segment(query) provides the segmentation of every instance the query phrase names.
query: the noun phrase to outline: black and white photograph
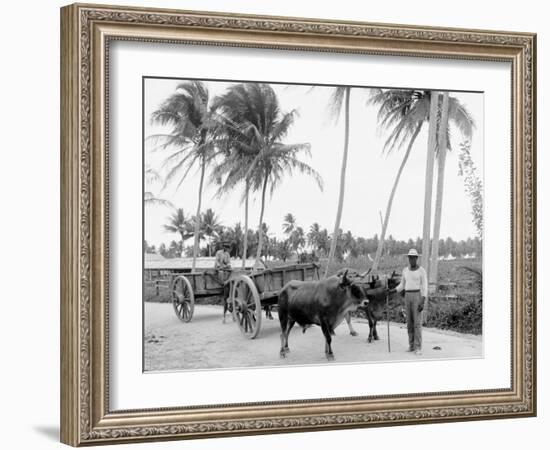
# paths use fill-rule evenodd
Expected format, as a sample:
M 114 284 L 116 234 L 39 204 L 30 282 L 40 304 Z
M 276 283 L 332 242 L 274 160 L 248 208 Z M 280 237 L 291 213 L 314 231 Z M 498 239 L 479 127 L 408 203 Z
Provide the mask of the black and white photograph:
M 143 371 L 161 371 L 443 359 L 479 358 L 483 356 L 482 248 L 483 244 L 483 92 L 444 91 L 405 87 L 339 86 L 240 81 L 143 77 L 143 293 Z

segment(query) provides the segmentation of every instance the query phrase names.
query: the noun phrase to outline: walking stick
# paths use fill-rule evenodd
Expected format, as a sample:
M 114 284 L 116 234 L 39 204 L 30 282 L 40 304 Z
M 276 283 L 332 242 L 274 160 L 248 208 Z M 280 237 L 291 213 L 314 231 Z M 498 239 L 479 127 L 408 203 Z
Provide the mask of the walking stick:
M 387 326 L 387 334 L 388 348 L 388 352 L 391 353 L 390 331 L 390 325 L 389 308 L 389 304 L 388 285 L 388 281 L 386 278 L 386 285 L 385 296 L 386 306 Z

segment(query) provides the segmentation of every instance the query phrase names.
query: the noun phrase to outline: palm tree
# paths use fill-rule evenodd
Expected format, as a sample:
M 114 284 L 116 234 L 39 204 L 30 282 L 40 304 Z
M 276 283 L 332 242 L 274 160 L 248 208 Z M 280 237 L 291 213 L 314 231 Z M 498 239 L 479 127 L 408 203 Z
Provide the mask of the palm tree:
M 347 162 L 349 142 L 349 128 L 350 106 L 350 99 L 351 87 L 339 87 L 335 88 L 330 101 L 329 109 L 335 122 L 338 121 L 343 105 L 344 111 L 344 146 L 341 167 L 340 180 L 339 195 L 337 211 L 333 234 L 327 264 L 325 271 L 324 278 L 328 275 L 329 268 L 333 260 L 339 235 L 341 219 L 343 208 Z
M 305 244 L 305 234 L 303 228 L 298 226 L 292 231 L 289 238 L 292 248 L 294 252 L 299 253 L 299 251 Z
M 275 255 L 278 241 L 277 241 L 276 237 L 270 237 L 268 236 L 266 240 L 265 249 L 264 251 L 267 259 Z
M 393 202 L 401 176 L 417 137 L 424 123 L 429 116 L 429 92 L 417 90 L 391 89 L 384 90 L 379 89 L 372 92 L 369 102 L 379 107 L 378 112 L 378 121 L 381 127 L 391 130 L 384 144 L 383 153 L 388 154 L 400 148 L 406 143 L 407 148 L 397 172 L 387 204 L 382 224 L 382 228 L 372 267 L 373 271 L 377 270 L 382 255 Z
M 220 162 L 214 167 L 211 177 L 214 184 L 218 185 L 218 189 L 215 195 L 219 198 L 228 193 L 233 191 L 237 185 L 241 183 L 245 177 L 248 167 L 254 159 L 254 154 L 250 149 L 248 143 L 249 139 L 238 130 L 238 126 L 226 115 L 219 114 L 216 118 L 219 123 L 219 133 L 226 133 L 226 139 L 219 143 L 224 150 L 222 153 L 224 156 Z M 248 249 L 248 234 L 249 202 L 250 184 L 248 180 L 244 180 L 244 189 L 241 201 L 244 202 L 244 234 L 242 244 L 242 267 L 245 268 Z M 218 97 L 214 102 L 216 109 L 223 111 L 229 109 L 228 105 L 224 105 Z
M 284 262 L 292 256 L 289 241 L 287 240 L 282 240 L 284 241 L 279 241 L 274 243 L 276 257 Z
M 358 252 L 357 243 L 355 238 L 352 234 L 351 231 L 347 231 L 347 232 L 343 234 L 341 238 L 342 242 L 342 253 L 347 254 L 352 257 L 358 257 Z
M 318 250 L 324 254 L 325 255 L 327 255 L 330 249 L 331 243 L 331 239 L 329 235 L 328 231 L 325 227 L 324 229 L 320 231 L 318 238 Z
M 467 141 L 471 139 L 473 131 L 475 125 L 472 117 L 464 105 L 463 105 L 454 97 L 450 97 L 448 92 L 442 92 L 441 110 L 439 115 L 437 137 L 437 155 L 438 171 L 434 220 L 434 224 L 431 259 L 429 276 L 431 285 L 437 284 L 438 272 L 439 251 L 440 233 L 444 188 L 444 176 L 447 150 L 451 151 L 449 125 L 453 124 Z
M 432 193 L 433 189 L 433 173 L 437 136 L 437 117 L 439 109 L 439 92 L 432 91 L 430 97 L 429 127 L 428 134 L 428 144 L 426 161 L 425 182 L 424 205 L 423 232 L 421 259 L 421 264 L 426 271 L 429 278 L 430 269 L 429 264 L 430 260 L 429 255 L 430 249 Z M 427 303 L 424 312 L 424 321 L 427 317 Z
M 210 207 L 201 216 L 200 226 L 201 234 L 208 237 L 208 256 L 212 256 L 212 245 L 214 238 L 218 236 L 222 232 L 222 227 L 218 217 Z
M 247 250 L 246 249 L 247 254 L 255 254 L 257 249 L 258 242 L 258 238 L 257 233 L 250 229 L 249 229 L 246 234 Z
M 427 253 L 425 259 L 429 261 L 427 266 L 428 280 L 429 286 L 435 287 L 434 273 L 437 279 L 437 258 L 439 250 L 439 238 L 441 219 L 443 185 L 444 181 L 444 172 L 447 149 L 448 111 L 448 105 L 449 97 L 448 92 L 443 92 L 438 103 L 437 122 L 434 127 L 435 129 L 435 141 L 433 150 L 428 149 L 428 158 L 431 159 L 431 167 L 432 173 L 431 177 L 430 192 L 432 189 L 433 177 L 433 170 L 435 159 L 438 159 L 438 176 L 437 183 L 436 210 L 434 220 L 433 238 L 431 241 L 431 257 Z M 428 228 L 431 217 L 431 209 L 425 205 L 425 212 L 428 216 L 423 220 L 428 220 Z M 429 227 L 428 229 L 428 242 L 430 244 Z M 425 250 L 430 251 L 430 246 L 428 245 Z M 431 191 L 430 193 L 430 203 L 431 201 Z M 426 196 L 426 203 L 428 201 Z
M 186 217 L 182 208 L 177 208 L 171 216 L 167 218 L 168 222 L 163 226 L 165 231 L 173 233 L 178 233 L 181 238 L 182 250 L 185 241 L 190 238 L 194 236 L 194 232 L 192 222 Z
M 258 245 L 259 245 L 260 234 L 262 237 L 262 251 L 266 257 L 269 256 L 270 239 L 269 232 L 269 226 L 264 222 L 263 222 L 259 230 L 256 232 Z
M 219 197 L 232 191 L 240 183 L 244 181 L 244 191 L 242 197 L 245 206 L 244 211 L 244 233 L 242 259 L 242 267 L 245 268 L 249 245 L 248 221 L 249 213 L 249 198 L 251 189 L 249 175 L 249 168 L 255 162 L 258 152 L 254 134 L 247 129 L 249 119 L 246 114 L 250 114 L 249 108 L 240 109 L 235 107 L 241 105 L 246 100 L 239 91 L 235 89 L 214 99 L 213 107 L 216 111 L 216 119 L 219 125 L 218 130 L 226 137 L 223 141 L 224 153 L 224 159 L 213 169 L 212 178 L 219 187 L 216 195 Z
M 214 239 L 213 245 L 216 246 L 220 245 L 224 240 L 229 241 L 233 244 L 233 249 L 229 252 L 233 255 L 238 258 L 242 257 L 244 233 L 240 221 L 232 227 L 223 227 L 223 228 Z
M 322 190 L 322 180 L 318 173 L 307 164 L 299 159 L 298 154 L 303 153 L 310 156 L 310 145 L 305 143 L 295 144 L 283 144 L 283 140 L 294 123 L 297 116 L 297 111 L 293 110 L 287 113 L 281 112 L 277 97 L 273 89 L 269 84 L 261 83 L 246 83 L 231 86 L 226 93 L 219 97 L 216 103 L 223 124 L 240 135 L 239 144 L 240 151 L 248 157 L 240 160 L 248 163 L 240 167 L 246 168 L 246 172 L 242 175 L 242 179 L 247 183 L 247 192 L 261 191 L 261 206 L 258 229 L 258 243 L 256 255 L 256 260 L 260 259 L 263 243 L 263 234 L 262 227 L 265 209 L 265 202 L 268 185 L 272 195 L 284 176 L 297 171 L 313 177 Z
M 439 93 L 434 91 L 390 89 L 388 90 L 375 90 L 368 102 L 379 106 L 378 116 L 379 124 L 383 127 L 391 130 L 385 143 L 383 151 L 388 153 L 403 146 L 407 142 L 407 148 L 396 176 L 388 202 L 382 226 L 382 231 L 373 265 L 373 270 L 377 269 L 383 250 L 392 205 L 399 181 L 417 137 L 424 123 L 429 121 L 428 140 L 428 154 L 426 168 L 425 193 L 425 205 L 422 247 L 422 264 L 429 272 L 429 259 L 431 204 L 431 198 L 433 178 L 433 164 L 436 146 L 437 132 L 440 120 Z M 463 133 L 467 133 L 467 122 L 459 117 L 463 107 L 456 98 L 450 96 L 449 101 L 452 105 L 455 124 Z M 432 122 L 429 117 L 435 117 Z
M 315 249 L 319 250 L 320 235 L 321 231 L 320 226 L 317 222 L 315 223 L 314 223 L 310 226 L 310 230 L 307 234 L 307 242 L 309 246 Z
M 217 122 L 213 119 L 214 111 L 210 102 L 208 89 L 202 81 L 187 81 L 178 85 L 175 92 L 157 110 L 152 113 L 151 122 L 162 125 L 170 125 L 172 128 L 170 133 L 153 135 L 148 138 L 161 143 L 160 149 L 173 149 L 172 153 L 164 159 L 164 166 L 169 169 L 166 178 L 165 186 L 175 178 L 179 180 L 176 189 L 180 187 L 190 170 L 197 165 L 200 169 L 200 180 L 198 188 L 198 199 L 196 213 L 196 217 L 201 217 L 202 194 L 206 167 L 216 157 Z M 192 270 L 195 270 L 199 246 L 200 221 L 195 221 Z
M 283 232 L 288 235 L 292 233 L 295 228 L 296 224 L 296 220 L 295 216 L 291 213 L 287 213 L 284 218 L 283 227 Z
M 183 251 L 183 243 L 181 242 L 177 243 L 176 241 L 171 241 L 171 242 L 167 251 L 168 253 L 168 257 L 170 258 L 174 258 L 178 256 L 178 254 L 181 258 Z
M 240 257 L 244 259 L 243 253 L 242 253 L 245 248 L 244 244 L 244 240 L 246 237 L 246 233 L 244 233 L 240 222 L 237 222 L 233 228 L 232 231 L 231 241 L 234 242 L 235 248 L 236 257 Z

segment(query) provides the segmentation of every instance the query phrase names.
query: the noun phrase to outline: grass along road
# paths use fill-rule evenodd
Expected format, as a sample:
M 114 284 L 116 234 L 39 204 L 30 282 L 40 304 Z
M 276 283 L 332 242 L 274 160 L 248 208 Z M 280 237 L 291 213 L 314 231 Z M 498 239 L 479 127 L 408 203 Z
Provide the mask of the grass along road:
M 427 328 L 423 330 L 423 355 L 419 356 L 406 352 L 408 341 L 405 324 L 390 323 L 390 330 L 392 352 L 388 354 L 386 321 L 379 323 L 378 330 L 381 339 L 370 344 L 366 342 L 368 335 L 368 325 L 364 319 L 354 319 L 354 326 L 359 336 L 351 336 L 344 321 L 337 329 L 332 344 L 335 360 L 327 363 L 324 353 L 324 339 L 320 327 L 311 327 L 303 334 L 301 328 L 295 325 L 289 338 L 290 353 L 283 359 L 279 358 L 280 340 L 280 328 L 276 312 L 273 313 L 275 320 L 262 319 L 262 328 L 258 337 L 252 341 L 243 337 L 237 325 L 228 314 L 226 323 L 222 324 L 222 308 L 218 305 L 196 305 L 193 320 L 189 323 L 183 323 L 175 315 L 171 304 L 146 302 L 144 328 L 144 371 L 162 371 L 199 369 L 256 367 L 391 361 L 405 361 L 423 359 L 473 358 L 482 356 L 482 337 Z

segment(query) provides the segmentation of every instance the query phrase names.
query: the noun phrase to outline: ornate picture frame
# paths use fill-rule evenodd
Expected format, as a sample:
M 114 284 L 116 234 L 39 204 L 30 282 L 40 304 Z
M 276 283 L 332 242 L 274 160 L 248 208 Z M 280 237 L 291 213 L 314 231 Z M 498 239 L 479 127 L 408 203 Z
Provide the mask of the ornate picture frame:
M 393 425 L 535 416 L 536 407 L 536 35 L 528 33 L 441 28 L 218 13 L 75 4 L 61 8 L 61 441 L 73 446 L 171 439 L 181 439 Z M 207 45 L 397 56 L 507 62 L 511 65 L 511 199 L 511 262 L 511 384 L 509 388 L 364 397 L 299 400 L 238 404 L 114 411 L 109 407 L 109 215 L 108 88 L 109 44 L 117 40 L 168 43 L 199 43 Z

